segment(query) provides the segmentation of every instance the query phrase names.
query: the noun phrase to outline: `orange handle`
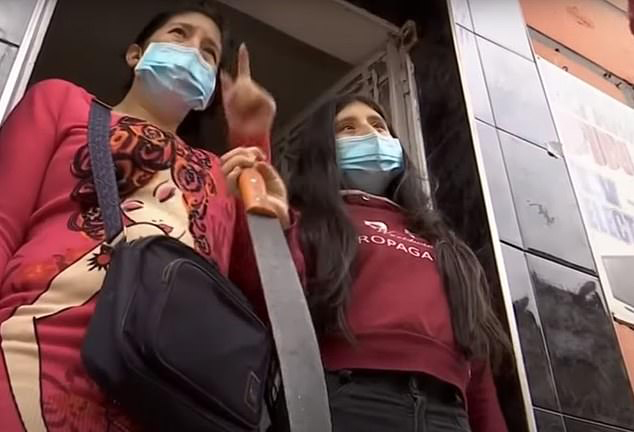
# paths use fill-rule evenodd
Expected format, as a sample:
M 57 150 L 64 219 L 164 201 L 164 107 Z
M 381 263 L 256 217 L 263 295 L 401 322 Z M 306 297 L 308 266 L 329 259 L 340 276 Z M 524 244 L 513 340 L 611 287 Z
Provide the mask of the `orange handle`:
M 275 211 L 271 207 L 268 202 L 265 182 L 261 174 L 255 168 L 247 168 L 242 171 L 238 180 L 240 193 L 247 213 L 277 218 Z

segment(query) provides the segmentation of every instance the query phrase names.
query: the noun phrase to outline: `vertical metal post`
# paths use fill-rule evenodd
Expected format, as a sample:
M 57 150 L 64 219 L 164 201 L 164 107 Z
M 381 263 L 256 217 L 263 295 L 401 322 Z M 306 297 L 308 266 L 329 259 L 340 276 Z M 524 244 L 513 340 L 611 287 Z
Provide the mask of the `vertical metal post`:
M 430 190 L 423 138 L 418 101 L 418 97 L 414 75 L 414 66 L 409 57 L 408 48 L 402 44 L 400 38 L 395 37 L 388 45 L 386 51 L 386 59 L 388 74 L 392 120 L 396 132 L 406 145 L 408 153 L 413 162 L 416 166 L 423 182 L 424 191 L 429 195 Z M 403 28 L 402 35 L 409 26 Z
M 406 115 L 403 100 L 403 87 L 404 77 L 401 59 L 401 54 L 399 51 L 399 40 L 394 36 L 389 42 L 386 49 L 386 57 L 389 91 L 391 119 L 394 129 L 399 137 L 409 137 Z

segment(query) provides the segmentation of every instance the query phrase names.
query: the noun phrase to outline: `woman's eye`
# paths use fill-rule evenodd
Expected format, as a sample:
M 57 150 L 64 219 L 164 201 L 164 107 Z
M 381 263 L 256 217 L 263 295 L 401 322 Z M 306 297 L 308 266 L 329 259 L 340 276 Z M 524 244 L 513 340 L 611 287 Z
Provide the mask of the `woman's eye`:
M 205 59 L 213 61 L 214 64 L 217 64 L 218 60 L 215 50 L 211 49 L 204 49 L 203 51 Z
M 170 31 L 171 34 L 174 34 L 181 37 L 185 37 L 186 35 L 184 29 L 180 28 L 175 28 Z

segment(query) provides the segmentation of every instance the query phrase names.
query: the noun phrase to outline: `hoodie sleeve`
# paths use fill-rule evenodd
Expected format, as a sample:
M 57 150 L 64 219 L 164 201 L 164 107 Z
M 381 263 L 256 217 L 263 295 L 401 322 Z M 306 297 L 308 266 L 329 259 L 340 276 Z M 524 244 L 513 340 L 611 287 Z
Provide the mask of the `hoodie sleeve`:
M 20 246 L 26 236 L 30 218 L 36 207 L 39 192 L 50 160 L 58 144 L 58 128 L 60 108 L 68 92 L 68 83 L 57 80 L 49 80 L 37 84 L 31 87 L 0 128 L 0 186 L 2 190 L 0 197 L 0 281 L 3 278 L 7 264 Z
M 474 361 L 472 364 L 472 370 L 471 379 L 467 388 L 467 401 L 469 420 L 473 432 L 508 432 L 504 418 L 501 411 L 491 370 L 487 363 Z

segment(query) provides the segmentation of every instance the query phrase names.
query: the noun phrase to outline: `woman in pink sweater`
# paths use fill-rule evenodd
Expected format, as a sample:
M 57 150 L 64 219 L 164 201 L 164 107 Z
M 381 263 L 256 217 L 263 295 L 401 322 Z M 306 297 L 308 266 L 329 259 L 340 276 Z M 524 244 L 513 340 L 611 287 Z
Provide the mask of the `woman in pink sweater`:
M 0 350 L 0 429 L 4 432 L 79 431 L 84 432 L 133 431 L 132 421 L 105 397 L 86 372 L 80 360 L 80 346 L 110 259 L 108 248 L 102 246 L 105 231 L 96 199 L 87 146 L 87 119 L 93 96 L 78 86 L 57 79 L 34 84 L 0 129 Z M 128 239 L 157 234 L 173 236 L 215 262 L 224 273 L 256 271 L 253 267 L 230 259 L 233 247 L 247 234 L 235 231 L 238 210 L 225 176 L 240 167 L 256 165 L 265 175 L 270 199 L 282 219 L 288 221 L 284 185 L 273 169 L 262 161 L 265 157 L 261 149 L 240 147 L 219 159 L 216 155 L 190 146 L 177 136 L 177 129 L 189 112 L 206 110 L 221 78 L 224 107 L 233 143 L 266 146 L 275 111 L 274 99 L 251 80 L 246 49 L 240 48 L 238 78 L 217 77 L 223 52 L 223 22 L 215 11 L 199 7 L 183 7 L 156 16 L 127 50 L 126 59 L 135 77 L 125 98 L 112 109 L 111 139 Z

